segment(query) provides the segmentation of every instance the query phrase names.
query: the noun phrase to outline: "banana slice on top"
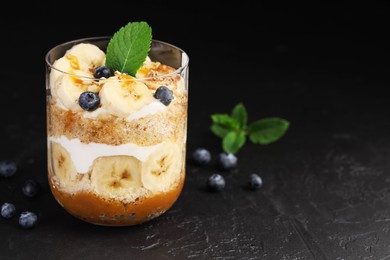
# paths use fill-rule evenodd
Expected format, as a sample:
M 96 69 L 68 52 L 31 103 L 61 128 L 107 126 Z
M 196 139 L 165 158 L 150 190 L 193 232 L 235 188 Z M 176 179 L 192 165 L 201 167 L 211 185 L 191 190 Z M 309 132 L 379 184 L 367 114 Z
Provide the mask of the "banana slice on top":
M 142 188 L 141 177 L 141 162 L 133 156 L 109 156 L 107 157 L 103 157 L 97 158 L 94 162 L 91 174 L 91 183 L 95 192 L 104 197 L 111 199 L 127 197 L 134 193 L 137 193 L 140 188 Z
M 58 78 L 53 87 L 52 85 L 51 93 L 54 98 L 58 99 L 61 104 L 67 109 L 75 111 L 82 111 L 82 108 L 78 105 L 78 100 L 81 94 L 88 89 L 88 85 L 77 82 L 78 78 L 75 79 L 75 77 L 67 74 L 63 74 Z
M 74 74 L 75 71 L 79 71 L 80 70 L 87 73 L 88 77 L 93 77 L 92 73 L 88 71 L 88 66 L 84 61 L 77 58 L 76 56 L 72 55 L 64 55 L 66 56 L 62 57 L 54 62 L 52 66 L 56 68 L 51 70 L 50 75 L 50 82 L 52 87 L 60 76 L 64 75 L 64 73 Z
M 174 72 L 175 68 L 158 62 L 154 62 L 149 59 L 146 59 L 143 65 L 136 73 L 136 78 L 141 79 L 145 79 L 144 82 L 147 85 L 149 89 L 154 90 L 161 86 L 168 86 L 178 88 L 184 88 L 181 76 L 177 74 L 167 75 L 168 74 Z
M 158 149 L 148 156 L 142 167 L 142 171 L 141 178 L 143 186 L 147 189 L 151 191 L 156 193 L 169 191 L 171 189 L 180 182 L 181 174 L 182 169 L 181 168 L 183 159 L 181 151 L 178 145 L 171 142 L 167 142 L 162 144 Z
M 104 84 L 99 93 L 101 99 L 101 103 L 105 108 L 108 112 L 119 117 L 126 117 L 137 111 L 143 107 L 155 101 L 153 94 L 146 85 L 132 77 L 122 74 L 116 73 L 116 76 L 111 77 L 104 82 Z
M 67 51 L 66 55 L 72 55 L 78 58 L 78 60 L 83 62 L 83 63 L 87 64 L 87 69 L 92 69 L 102 65 L 104 65 L 106 56 L 104 52 L 95 45 L 87 43 L 81 43 L 74 46 L 70 49 Z M 83 69 L 81 69 L 85 71 L 87 70 Z
M 71 187 L 76 180 L 77 176 L 77 172 L 75 166 L 74 166 L 69 153 L 63 148 L 61 144 L 55 142 L 51 142 L 52 158 L 52 164 L 54 173 L 58 181 L 62 187 Z
M 104 64 L 105 60 L 105 53 L 96 46 L 91 44 L 86 44 L 82 43 L 74 46 L 66 52 L 64 56 L 53 63 L 54 69 L 51 70 L 50 77 L 50 83 L 52 96 L 57 99 L 59 104 L 63 106 L 64 108 L 76 111 L 83 111 L 77 102 L 81 93 L 87 90 L 93 90 L 96 92 L 100 89 L 97 82 L 95 82 L 93 74 L 94 68 Z
M 87 76 L 93 78 L 93 72 L 95 68 L 99 66 L 104 65 L 105 61 L 105 53 L 96 46 L 92 44 L 81 43 L 74 46 L 66 52 L 64 56 L 55 61 L 52 66 L 56 69 L 51 70 L 50 78 L 50 82 L 53 84 L 61 74 L 62 75 L 64 71 L 65 73 L 74 74 L 80 71 L 85 72 Z

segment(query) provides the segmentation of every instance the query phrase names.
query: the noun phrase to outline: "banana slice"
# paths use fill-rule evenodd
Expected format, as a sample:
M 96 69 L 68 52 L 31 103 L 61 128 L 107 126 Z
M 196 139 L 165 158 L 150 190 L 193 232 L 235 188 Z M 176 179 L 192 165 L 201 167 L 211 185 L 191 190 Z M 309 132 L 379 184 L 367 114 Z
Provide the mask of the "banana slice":
M 83 69 L 82 70 L 87 72 L 88 69 L 92 69 L 105 64 L 105 53 L 101 50 L 95 45 L 87 43 L 81 43 L 74 46 L 70 49 L 67 52 L 68 55 L 73 55 L 78 58 L 79 61 L 82 61 L 88 65 L 87 70 Z
M 149 56 L 147 56 L 143 64 L 143 65 L 147 66 L 146 65 L 153 63 L 152 62 Z
M 105 53 L 96 46 L 91 44 L 82 43 L 74 46 L 66 52 L 64 56 L 57 60 L 53 63 L 53 67 L 56 68 L 51 71 L 50 77 L 50 81 L 52 84 L 55 83 L 58 77 L 64 73 L 62 72 L 79 75 L 81 71 L 82 72 L 86 73 L 82 76 L 93 78 L 93 69 L 99 66 L 104 65 L 105 61 Z
M 141 178 L 141 162 L 133 156 L 109 156 L 107 157 L 99 157 L 94 162 L 91 174 L 91 183 L 94 191 L 100 195 L 110 199 L 128 197 L 137 192 L 142 187 Z
M 159 62 L 154 62 L 148 57 L 147 57 L 143 64 L 138 70 L 136 74 L 136 78 L 145 78 L 159 76 L 173 72 L 175 70 L 174 68 L 164 64 L 162 64 Z
M 147 189 L 151 191 L 156 193 L 169 191 L 175 185 L 180 182 L 181 174 L 181 168 L 183 159 L 182 154 L 177 144 L 169 142 L 166 142 L 150 155 L 143 164 L 141 178 L 143 186 Z
M 137 111 L 146 105 L 150 104 L 155 100 L 152 93 L 146 85 L 132 77 L 122 74 L 116 73 L 117 76 L 111 77 L 104 82 L 104 84 L 99 93 L 101 99 L 101 103 L 105 108 L 108 112 L 119 117 L 126 117 Z
M 99 83 L 94 80 L 93 72 L 96 67 L 104 64 L 105 60 L 105 53 L 96 46 L 92 44 L 82 43 L 74 46 L 66 52 L 64 56 L 53 63 L 54 69 L 51 70 L 50 75 L 50 83 L 52 96 L 57 99 L 60 106 L 61 107 L 75 111 L 82 111 L 82 108 L 78 105 L 78 100 L 81 93 L 88 90 L 93 91 L 97 93 L 100 89 Z
M 63 74 L 57 80 L 51 90 L 51 95 L 52 93 L 53 98 L 58 99 L 63 106 L 68 109 L 75 111 L 82 111 L 82 108 L 79 106 L 78 101 L 80 94 L 88 89 L 88 86 L 77 81 L 78 79 L 71 75 Z
M 93 74 L 88 70 L 88 66 L 83 60 L 79 60 L 76 56 L 72 55 L 64 55 L 66 56 L 62 57 L 54 62 L 52 66 L 56 69 L 51 69 L 50 76 L 50 82 L 52 87 L 60 76 L 64 75 L 64 73 L 74 74 L 75 71 L 79 71 L 80 70 L 86 73 L 84 76 L 91 77 L 93 78 Z
M 65 188 L 73 185 L 77 178 L 77 172 L 75 166 L 74 166 L 69 153 L 61 146 L 61 144 L 55 142 L 51 142 L 52 156 L 52 162 L 54 173 L 60 185 Z
M 146 59 L 143 65 L 136 73 L 136 78 L 141 79 L 145 79 L 144 82 L 148 87 L 149 89 L 154 90 L 163 85 L 172 87 L 179 88 L 179 87 L 184 88 L 183 84 L 182 79 L 178 74 L 168 75 L 170 76 L 163 76 L 173 72 L 176 70 L 174 68 L 159 62 L 153 62 L 149 59 L 150 60 Z

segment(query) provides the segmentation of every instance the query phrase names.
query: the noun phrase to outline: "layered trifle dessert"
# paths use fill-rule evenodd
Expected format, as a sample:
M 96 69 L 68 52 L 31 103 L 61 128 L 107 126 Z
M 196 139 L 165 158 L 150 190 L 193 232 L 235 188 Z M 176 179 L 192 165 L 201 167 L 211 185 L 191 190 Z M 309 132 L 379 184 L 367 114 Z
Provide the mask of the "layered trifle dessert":
M 47 80 L 48 84 L 47 107 L 49 181 L 52 192 L 57 201 L 71 214 L 90 223 L 106 225 L 131 225 L 141 223 L 159 216 L 171 207 L 178 197 L 183 187 L 185 176 L 185 152 L 188 96 L 187 81 L 182 70 L 162 63 L 147 56 L 140 68 L 132 75 L 108 68 L 106 64 L 106 54 L 104 49 L 93 44 L 93 40 L 86 42 L 76 42 L 60 57 L 51 64 Z

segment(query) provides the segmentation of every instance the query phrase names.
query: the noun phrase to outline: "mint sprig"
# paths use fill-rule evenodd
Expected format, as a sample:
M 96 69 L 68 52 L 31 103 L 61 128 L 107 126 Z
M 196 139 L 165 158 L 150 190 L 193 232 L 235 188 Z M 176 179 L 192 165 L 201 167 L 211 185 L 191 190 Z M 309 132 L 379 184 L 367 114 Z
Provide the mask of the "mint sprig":
M 129 74 L 130 75 L 135 76 L 137 71 L 143 64 L 150 50 L 152 35 L 152 28 L 145 22 L 129 22 L 128 24 L 118 30 L 109 41 L 106 53 L 106 66 L 110 68 L 111 70 Z
M 277 141 L 285 134 L 288 129 L 290 124 L 287 120 L 277 117 L 272 117 L 260 119 L 253 122 L 248 125 L 248 117 L 246 108 L 242 103 L 238 103 L 233 109 L 230 115 L 228 114 L 212 114 L 211 117 L 213 124 L 209 127 L 213 134 L 222 139 L 222 147 L 225 152 L 236 154 L 244 145 L 246 142 L 248 137 L 251 142 L 255 144 L 266 145 Z
M 270 143 L 275 142 L 283 136 L 287 130 L 289 126 L 289 122 L 283 119 L 276 117 L 266 118 L 258 120 L 252 123 L 248 128 L 248 132 L 250 139 L 253 143 L 266 145 Z

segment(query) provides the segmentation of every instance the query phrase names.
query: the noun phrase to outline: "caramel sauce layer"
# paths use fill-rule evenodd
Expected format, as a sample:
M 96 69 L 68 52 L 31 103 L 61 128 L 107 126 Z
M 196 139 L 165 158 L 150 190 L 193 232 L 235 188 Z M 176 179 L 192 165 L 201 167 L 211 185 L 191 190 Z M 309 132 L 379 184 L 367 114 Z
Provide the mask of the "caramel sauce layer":
M 154 195 L 150 197 L 141 198 L 133 203 L 123 203 L 117 200 L 106 200 L 89 191 L 82 191 L 72 194 L 61 191 L 49 178 L 50 187 L 53 194 L 57 201 L 72 215 L 80 219 L 94 224 L 101 225 L 122 226 L 139 224 L 159 216 L 168 210 L 175 202 L 178 198 L 184 185 L 184 177 L 181 182 L 174 188 L 168 192 Z

